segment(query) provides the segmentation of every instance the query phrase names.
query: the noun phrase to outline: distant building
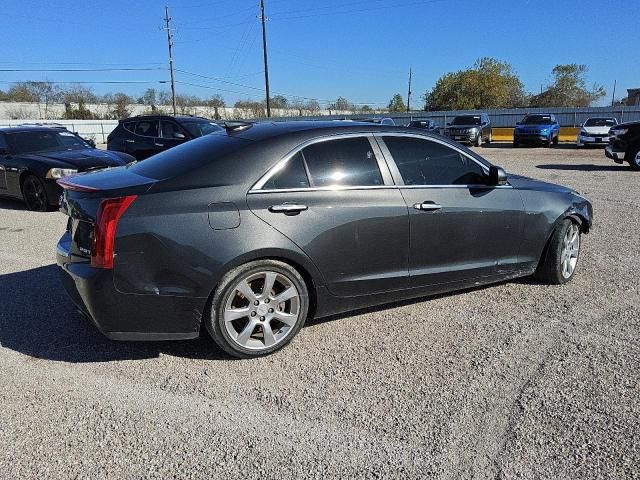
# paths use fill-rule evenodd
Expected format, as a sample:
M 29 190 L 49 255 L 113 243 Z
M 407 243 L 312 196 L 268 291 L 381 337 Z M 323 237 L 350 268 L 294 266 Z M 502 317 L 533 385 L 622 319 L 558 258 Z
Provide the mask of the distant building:
M 632 89 L 628 89 L 627 92 L 628 92 L 626 104 L 628 106 L 640 106 L 640 88 L 636 88 Z

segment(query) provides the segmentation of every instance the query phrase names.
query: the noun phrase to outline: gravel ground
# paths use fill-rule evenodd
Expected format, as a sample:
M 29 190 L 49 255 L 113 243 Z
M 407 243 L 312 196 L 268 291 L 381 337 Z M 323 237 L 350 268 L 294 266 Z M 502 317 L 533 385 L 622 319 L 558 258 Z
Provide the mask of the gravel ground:
M 66 220 L 60 213 L 26 213 L 18 203 L 0 201 L 0 478 L 249 478 L 332 477 L 549 479 L 640 478 L 640 348 L 640 302 L 638 284 L 640 257 L 640 175 L 605 159 L 601 150 L 577 150 L 571 147 L 513 150 L 506 145 L 495 145 L 480 152 L 507 170 L 571 186 L 593 201 L 596 221 L 592 233 L 584 239 L 579 271 L 571 285 L 551 287 L 527 279 L 309 324 L 285 350 L 262 360 L 234 361 L 221 354 L 209 339 L 169 343 L 115 343 L 104 338 L 73 309 L 59 285 L 53 249 Z

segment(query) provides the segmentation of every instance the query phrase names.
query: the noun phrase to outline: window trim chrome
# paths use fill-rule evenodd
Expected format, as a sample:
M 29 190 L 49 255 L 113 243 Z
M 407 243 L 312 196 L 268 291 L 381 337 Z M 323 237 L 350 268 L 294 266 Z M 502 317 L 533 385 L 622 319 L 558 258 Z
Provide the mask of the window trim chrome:
M 267 193 L 301 191 L 327 191 L 390 188 L 394 188 L 393 177 L 386 161 L 383 157 L 385 153 L 380 150 L 378 143 L 374 139 L 373 133 L 369 132 L 350 132 L 331 135 L 326 135 L 310 139 L 296 146 L 286 154 L 272 167 L 249 189 L 248 193 Z M 305 148 L 310 145 L 327 141 L 344 139 L 347 138 L 363 138 L 367 139 L 372 150 L 383 181 L 383 185 L 344 186 L 314 187 L 315 186 L 287 189 L 263 189 L 264 185 L 277 173 L 283 169 L 289 161 Z M 310 186 L 312 181 L 310 177 L 309 180 Z

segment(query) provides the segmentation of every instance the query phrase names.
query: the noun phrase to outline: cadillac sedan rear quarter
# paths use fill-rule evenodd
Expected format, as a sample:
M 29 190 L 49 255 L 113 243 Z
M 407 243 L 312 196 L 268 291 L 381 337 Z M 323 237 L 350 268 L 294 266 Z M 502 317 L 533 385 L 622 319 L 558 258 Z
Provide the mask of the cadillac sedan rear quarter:
M 542 281 L 559 285 L 570 281 L 576 272 L 583 232 L 588 232 L 592 221 L 591 203 L 570 189 L 506 173 L 471 151 L 442 137 L 408 128 L 350 122 L 285 122 L 229 125 L 225 131 L 200 138 L 129 166 L 65 178 L 62 210 L 69 215 L 67 228 L 58 245 L 57 258 L 65 287 L 76 304 L 108 338 L 123 340 L 160 340 L 197 338 L 202 324 L 220 347 L 233 356 L 248 358 L 268 354 L 288 344 L 307 320 L 398 300 L 445 292 L 532 274 Z

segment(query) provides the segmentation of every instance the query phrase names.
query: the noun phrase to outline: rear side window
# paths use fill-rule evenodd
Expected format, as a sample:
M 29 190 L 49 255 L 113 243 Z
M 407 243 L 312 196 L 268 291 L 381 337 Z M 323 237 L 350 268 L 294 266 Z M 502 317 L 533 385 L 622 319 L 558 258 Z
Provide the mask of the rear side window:
M 158 137 L 158 120 L 144 120 L 138 122 L 135 129 L 135 133 L 142 136 L 153 137 Z
M 362 137 L 324 141 L 310 145 L 302 150 L 302 156 L 306 164 L 309 173 L 311 185 L 315 187 L 340 186 L 372 186 L 383 185 L 383 180 L 373 151 L 367 138 Z
M 310 186 L 302 155 L 299 152 L 287 162 L 283 169 L 277 172 L 266 182 L 262 188 L 267 190 L 276 189 L 285 189 L 308 188 Z
M 397 166 L 405 185 L 469 185 L 485 183 L 485 175 L 482 167 L 465 155 L 450 147 L 434 141 L 412 137 L 396 137 L 388 136 L 383 138 Z
M 133 133 L 135 130 L 137 122 L 133 121 L 131 121 L 123 123 L 123 127 L 124 129 Z

